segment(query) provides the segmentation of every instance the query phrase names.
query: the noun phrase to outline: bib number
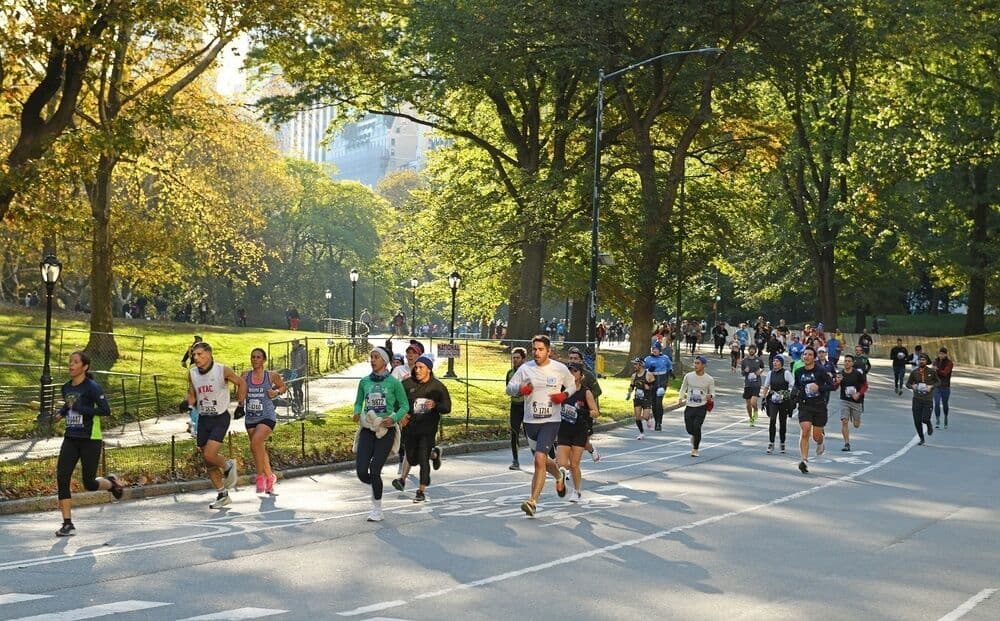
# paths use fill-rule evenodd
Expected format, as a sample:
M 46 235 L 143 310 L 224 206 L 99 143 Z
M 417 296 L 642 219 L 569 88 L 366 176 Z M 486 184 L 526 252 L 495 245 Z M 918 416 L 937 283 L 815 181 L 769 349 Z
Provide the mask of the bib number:
M 688 402 L 692 405 L 696 406 L 700 406 L 704 401 L 704 397 L 702 391 L 692 391 L 689 395 Z
M 81 413 L 71 410 L 67 413 L 66 420 L 66 426 L 69 428 L 82 428 L 84 425 L 83 420 L 83 416 Z
M 575 405 L 568 405 L 564 404 L 561 408 L 561 417 L 563 421 L 570 423 L 576 423 L 578 418 L 578 411 Z
M 535 401 L 531 401 L 531 408 L 532 418 L 539 419 L 543 419 L 550 418 L 552 414 L 551 406 L 540 405 Z
M 387 402 L 384 394 L 379 392 L 373 392 L 366 395 L 365 399 L 366 405 L 366 410 L 374 411 L 377 414 L 384 414 L 387 409 Z
M 263 404 L 260 400 L 256 399 L 249 399 L 246 401 L 245 410 L 249 413 L 261 413 L 264 409 Z

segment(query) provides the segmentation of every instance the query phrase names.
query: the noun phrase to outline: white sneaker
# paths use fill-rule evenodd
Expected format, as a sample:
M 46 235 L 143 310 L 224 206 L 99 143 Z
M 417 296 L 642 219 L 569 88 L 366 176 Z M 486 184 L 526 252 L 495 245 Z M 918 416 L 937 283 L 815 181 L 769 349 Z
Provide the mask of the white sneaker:
M 582 495 L 580 491 L 574 490 L 570 496 L 569 501 L 573 503 L 578 503 L 582 501 Z
M 640 433 L 636 438 L 636 440 L 643 440 L 645 436 L 644 437 L 644 433 Z
M 238 474 L 235 460 L 229 458 L 226 462 L 226 468 L 224 472 L 225 479 L 224 486 L 227 489 L 231 489 L 235 488 L 237 482 Z
M 698 457 L 699 455 L 699 450 L 697 449 L 692 449 L 690 454 L 692 458 L 693 457 Z
M 231 504 L 233 502 L 227 492 L 223 492 L 218 495 L 216 500 L 210 504 L 210 509 L 220 509 Z
M 594 462 L 600 462 L 602 458 L 601 454 L 598 451 L 595 446 L 594 450 L 591 455 Z
M 818 444 L 816 450 L 816 455 L 819 456 L 823 455 L 825 452 L 825 441 L 823 442 Z
M 372 509 L 369 514 L 367 518 L 367 522 L 379 522 L 383 520 L 383 513 L 381 509 Z

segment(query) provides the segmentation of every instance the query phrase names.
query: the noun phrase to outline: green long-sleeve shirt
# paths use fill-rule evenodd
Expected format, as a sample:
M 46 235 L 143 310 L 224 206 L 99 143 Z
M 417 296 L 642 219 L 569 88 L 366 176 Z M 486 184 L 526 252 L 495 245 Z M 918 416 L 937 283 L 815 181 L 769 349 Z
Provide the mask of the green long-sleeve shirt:
M 355 415 L 372 409 L 381 416 L 389 416 L 397 423 L 409 412 L 409 405 L 405 390 L 399 380 L 390 375 L 376 379 L 371 374 L 361 379 L 359 383 L 354 409 Z

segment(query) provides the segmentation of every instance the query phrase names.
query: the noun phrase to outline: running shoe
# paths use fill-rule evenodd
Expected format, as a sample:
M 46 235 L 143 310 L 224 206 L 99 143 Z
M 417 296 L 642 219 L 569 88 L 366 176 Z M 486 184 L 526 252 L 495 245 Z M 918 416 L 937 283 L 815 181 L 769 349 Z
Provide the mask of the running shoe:
M 534 517 L 537 509 L 535 501 L 529 499 L 523 502 L 520 507 L 525 514 L 530 517 Z
M 643 440 L 645 436 L 644 437 L 644 433 L 640 433 L 636 438 L 636 440 Z
M 699 450 L 695 448 L 691 450 L 690 456 L 693 457 L 698 457 L 699 455 Z
M 565 497 L 566 495 L 567 489 L 566 485 L 567 473 L 566 469 L 560 466 L 559 471 L 559 476 L 556 480 L 556 492 L 559 497 Z
M 269 494 L 274 494 L 274 487 L 277 481 L 276 475 L 272 473 L 272 474 L 268 475 L 266 482 L 266 487 L 265 491 Z
M 925 445 L 925 440 L 923 439 L 921 439 L 918 443 L 919 446 L 921 446 Z
M 111 487 L 109 491 L 116 500 L 120 500 L 123 495 L 123 486 L 118 483 L 117 479 L 114 475 L 110 475 L 106 478 L 111 482 Z
M 798 467 L 801 473 L 806 474 L 809 472 L 808 467 L 805 461 L 800 461 L 798 465 Z
M 935 421 L 935 428 L 940 429 L 941 427 L 940 420 L 938 417 Z
M 926 424 L 927 430 L 927 435 L 929 436 L 933 435 L 933 428 L 931 424 L 929 423 Z
M 398 491 L 402 492 L 405 487 L 405 480 L 401 478 L 394 478 L 391 483 L 394 488 Z
M 852 450 L 851 447 L 850 443 L 845 443 L 844 447 L 841 449 L 843 453 L 844 452 L 849 452 Z
M 54 534 L 58 537 L 67 537 L 75 535 L 75 526 L 70 522 L 64 522 L 62 525 Z
M 224 491 L 218 493 L 216 500 L 210 504 L 210 509 L 220 509 L 231 504 L 232 502 L 229 496 L 228 492 Z
M 418 490 L 415 495 L 413 502 L 416 503 L 424 502 L 426 499 L 425 493 L 422 491 Z
M 662 431 L 662 427 L 661 424 L 656 424 L 654 428 L 655 431 Z
M 577 503 L 581 502 L 582 498 L 582 493 L 578 490 L 574 490 L 570 496 L 569 501 L 573 503 Z
M 773 454 L 774 449 L 774 445 L 773 443 L 769 443 L 767 447 L 766 454 Z
M 432 448 L 431 455 L 432 466 L 434 470 L 440 469 L 441 465 L 441 461 L 442 451 L 440 447 L 436 446 Z
M 256 490 L 256 494 L 261 494 L 265 493 L 266 487 L 266 479 L 265 475 L 259 474 L 255 477 Z
M 373 508 L 370 512 L 366 519 L 369 522 L 379 522 L 383 520 L 383 513 L 381 509 Z
M 592 459 L 595 463 L 601 461 L 602 457 L 601 455 L 596 448 L 595 448 L 593 452 L 591 453 Z
M 520 470 L 520 466 L 518 462 L 514 460 L 509 467 L 509 470 Z
M 238 474 L 235 460 L 229 458 L 226 462 L 226 467 L 224 471 L 225 482 L 224 483 L 224 487 L 228 489 L 232 489 L 236 487 L 238 476 Z
M 947 416 L 945 416 L 944 423 L 944 428 L 947 429 L 948 427 L 948 420 Z
M 785 443 L 781 443 L 780 446 L 780 452 L 781 454 L 785 454 L 786 452 L 786 447 Z
M 816 452 L 817 456 L 822 456 L 825 452 L 825 442 L 821 442 L 817 444 Z

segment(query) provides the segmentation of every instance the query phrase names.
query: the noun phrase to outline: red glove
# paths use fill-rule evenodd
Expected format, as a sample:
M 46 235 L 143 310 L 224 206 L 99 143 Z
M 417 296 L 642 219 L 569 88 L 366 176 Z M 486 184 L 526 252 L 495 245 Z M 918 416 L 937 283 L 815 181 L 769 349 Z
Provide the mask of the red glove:
M 533 392 L 533 385 L 529 383 L 524 385 L 520 388 L 519 393 L 521 396 L 525 396 Z
M 550 395 L 551 402 L 557 405 L 561 405 L 565 401 L 568 396 L 566 392 L 558 392 Z
M 710 412 L 714 409 L 714 400 L 710 398 L 709 399 L 706 404 L 706 409 L 709 413 Z

